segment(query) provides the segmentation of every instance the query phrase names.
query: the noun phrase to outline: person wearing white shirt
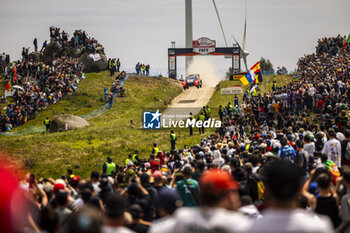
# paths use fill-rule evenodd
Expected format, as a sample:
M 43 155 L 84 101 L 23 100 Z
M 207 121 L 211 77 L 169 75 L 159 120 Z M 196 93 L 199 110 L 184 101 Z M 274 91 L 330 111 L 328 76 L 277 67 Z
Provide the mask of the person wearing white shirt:
M 313 157 L 313 155 L 315 151 L 315 143 L 310 141 L 310 137 L 308 134 L 304 137 L 304 141 L 305 143 L 303 147 L 306 152 L 308 153 L 308 157 L 307 160 L 309 160 L 309 157 Z
M 321 153 L 325 154 L 329 157 L 327 158 L 331 160 L 334 162 L 335 162 L 338 167 L 341 167 L 341 145 L 339 141 L 340 140 L 335 139 L 336 134 L 333 128 L 332 128 L 328 130 L 328 132 L 329 140 L 325 142 Z
M 268 209 L 263 212 L 263 217 L 255 220 L 246 232 L 247 233 L 310 233 L 330 233 L 334 232 L 331 222 L 328 218 L 308 214 L 303 210 L 297 208 L 298 204 L 298 195 L 301 189 L 303 181 L 303 175 L 299 167 L 289 161 L 280 159 L 277 159 L 271 163 L 265 173 L 266 182 L 264 182 L 267 190 L 265 198 L 268 200 Z
M 199 181 L 201 193 L 200 194 L 200 206 L 193 208 L 179 208 L 172 216 L 165 219 L 161 219 L 152 224 L 149 233 L 180 233 L 203 232 L 245 232 L 250 225 L 251 221 L 245 216 L 235 211 L 239 208 L 239 203 L 238 184 L 228 173 L 215 169 L 203 173 Z

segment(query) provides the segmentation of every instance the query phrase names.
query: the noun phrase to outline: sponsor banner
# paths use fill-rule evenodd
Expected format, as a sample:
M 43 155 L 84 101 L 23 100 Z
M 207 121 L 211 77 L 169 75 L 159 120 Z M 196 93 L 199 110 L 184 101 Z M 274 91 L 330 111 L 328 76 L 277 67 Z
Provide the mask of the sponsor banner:
M 236 80 L 242 79 L 241 78 L 245 75 L 233 75 L 233 79 Z
M 212 40 L 208 38 L 204 37 L 200 38 L 199 39 L 192 42 L 193 51 L 194 53 L 207 54 L 215 52 L 216 42 L 215 40 Z
M 89 54 L 89 57 L 93 59 L 94 61 L 95 62 L 100 60 L 101 58 L 99 54 Z
M 169 68 L 171 71 L 176 70 L 175 59 L 175 57 L 169 57 Z
M 221 95 L 231 95 L 242 94 L 243 92 L 241 87 L 230 87 L 226 88 L 222 88 L 221 91 Z
M 195 48 L 208 48 L 210 47 L 215 48 L 216 46 L 216 41 L 214 40 L 212 40 L 206 37 L 203 37 L 199 38 L 199 39 L 192 42 L 192 47 Z
M 207 54 L 215 52 L 215 47 L 213 48 L 210 47 L 206 48 L 193 48 L 193 52 L 203 54 Z
M 240 68 L 239 63 L 240 56 L 238 55 L 233 55 L 233 69 L 235 70 Z

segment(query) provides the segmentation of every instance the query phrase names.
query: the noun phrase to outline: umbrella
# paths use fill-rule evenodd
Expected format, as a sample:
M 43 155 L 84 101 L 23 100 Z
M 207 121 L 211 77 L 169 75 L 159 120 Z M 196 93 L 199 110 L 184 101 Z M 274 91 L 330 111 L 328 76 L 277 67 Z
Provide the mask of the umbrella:
M 21 86 L 15 85 L 12 87 L 16 89 L 24 90 Z

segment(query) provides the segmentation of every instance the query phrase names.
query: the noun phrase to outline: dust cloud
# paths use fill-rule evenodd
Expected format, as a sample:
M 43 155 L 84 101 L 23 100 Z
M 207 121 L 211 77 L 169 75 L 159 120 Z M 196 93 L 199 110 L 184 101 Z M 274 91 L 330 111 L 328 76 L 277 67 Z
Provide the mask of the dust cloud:
M 214 66 L 210 61 L 208 57 L 200 56 L 196 57 L 193 57 L 193 61 L 189 66 L 187 70 L 187 75 L 194 74 L 200 74 L 200 76 L 202 80 L 203 86 L 209 86 L 213 87 L 217 85 L 220 81 L 224 80 L 224 77 L 221 77 L 219 73 Z

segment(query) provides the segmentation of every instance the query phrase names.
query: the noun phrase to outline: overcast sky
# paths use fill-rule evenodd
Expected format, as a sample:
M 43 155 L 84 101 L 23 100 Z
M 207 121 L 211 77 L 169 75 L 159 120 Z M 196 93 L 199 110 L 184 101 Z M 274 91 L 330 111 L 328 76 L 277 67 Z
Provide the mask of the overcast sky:
M 94 37 L 104 45 L 108 57 L 117 57 L 121 59 L 123 68 L 131 71 L 138 61 L 151 65 L 151 73 L 167 73 L 167 48 L 171 45 L 171 41 L 176 41 L 176 47 L 185 47 L 185 0 L 62 0 L 58 1 L 46 0 L 0 0 L 0 52 L 5 52 L 11 54 L 11 60 L 18 59 L 21 54 L 21 48 L 30 46 L 33 50 L 32 40 L 37 37 L 40 50 L 43 41 L 49 38 L 49 27 L 53 25 L 66 31 L 71 35 L 76 28 L 85 29 L 88 34 Z M 247 42 L 246 49 L 251 53 L 248 57 L 248 66 L 252 65 L 262 56 L 270 59 L 275 67 L 285 65 L 290 71 L 295 69 L 297 59 L 305 54 L 314 53 L 317 39 L 325 36 L 348 35 L 350 31 L 350 0 L 248 0 Z M 225 46 L 213 5 L 211 0 L 193 0 L 193 27 L 194 39 L 201 37 L 208 37 L 217 41 L 217 46 Z M 229 43 L 233 43 L 231 33 L 242 43 L 244 20 L 244 14 L 245 0 L 216 0 L 223 24 Z M 225 60 L 222 56 L 209 57 L 220 73 L 224 73 L 231 64 L 231 60 Z M 185 64 L 185 58 L 178 58 L 178 67 L 181 73 Z

